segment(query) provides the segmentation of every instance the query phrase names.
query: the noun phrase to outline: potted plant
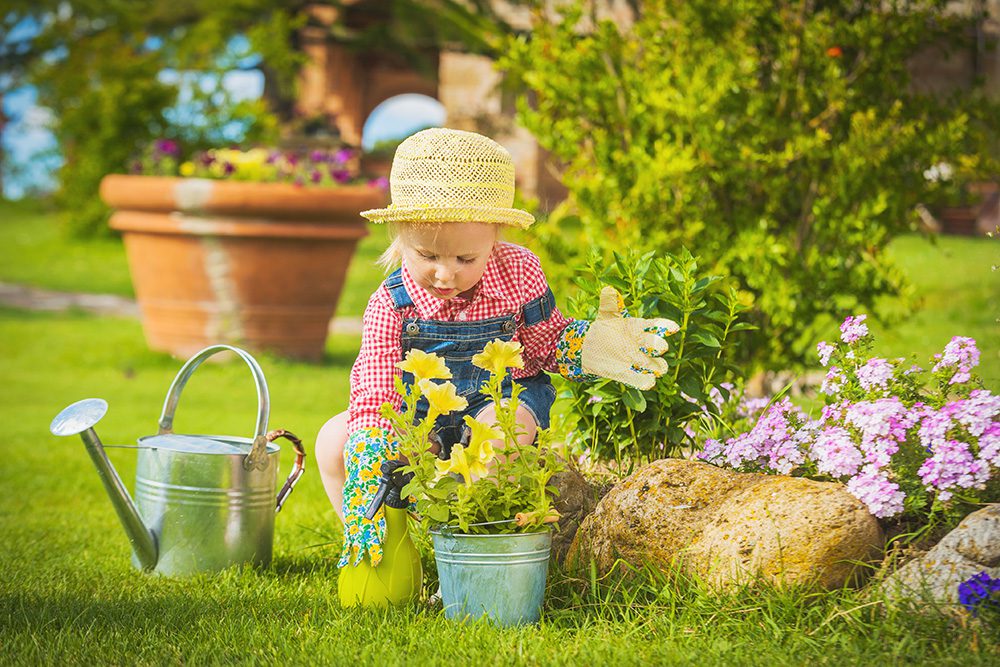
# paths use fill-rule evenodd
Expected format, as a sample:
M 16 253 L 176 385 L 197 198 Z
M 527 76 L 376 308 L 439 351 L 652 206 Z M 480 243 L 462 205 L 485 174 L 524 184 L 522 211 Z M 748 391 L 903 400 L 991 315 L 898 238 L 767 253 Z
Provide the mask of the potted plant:
M 946 162 L 939 162 L 924 171 L 924 177 L 929 182 L 931 194 L 935 201 L 932 207 L 933 216 L 939 228 L 935 230 L 944 233 L 964 235 L 976 235 L 991 231 L 996 222 L 989 223 L 997 217 L 998 200 L 1000 200 L 1000 183 L 984 179 L 980 174 L 961 167 L 957 169 Z
M 496 406 L 496 424 L 485 425 L 466 415 L 467 437 L 453 447 L 447 459 L 442 459 L 428 449 L 437 417 L 467 407 L 467 399 L 458 395 L 452 382 L 436 383 L 452 376 L 440 357 L 412 349 L 399 367 L 415 375 L 411 386 L 398 381 L 397 390 L 404 399 L 401 411 L 385 404 L 382 414 L 391 422 L 403 457 L 409 462 L 403 471 L 414 475 L 403 491 L 413 498 L 423 526 L 431 532 L 446 618 L 455 619 L 486 617 L 501 627 L 538 622 L 543 601 L 551 541 L 550 527 L 560 515 L 554 510 L 550 478 L 562 468 L 561 460 L 549 446 L 549 432 L 540 429 L 537 446 L 519 446 L 516 416 L 520 387 L 512 382 L 510 399 L 501 398 L 509 367 L 522 368 L 521 344 L 494 340 L 472 362 L 491 373 L 481 390 Z M 416 420 L 417 403 L 426 398 L 429 407 L 426 419 Z
M 114 210 L 109 225 L 122 233 L 145 334 L 151 348 L 186 357 L 210 344 L 225 342 L 305 360 L 321 359 L 327 333 L 357 242 L 369 232 L 358 211 L 385 204 L 385 179 L 367 183 L 358 177 L 354 152 L 346 150 L 287 153 L 259 148 L 244 151 L 235 149 L 208 150 L 181 161 L 177 143 L 165 140 L 156 143 L 129 175 L 113 174 L 102 179 L 101 196 Z

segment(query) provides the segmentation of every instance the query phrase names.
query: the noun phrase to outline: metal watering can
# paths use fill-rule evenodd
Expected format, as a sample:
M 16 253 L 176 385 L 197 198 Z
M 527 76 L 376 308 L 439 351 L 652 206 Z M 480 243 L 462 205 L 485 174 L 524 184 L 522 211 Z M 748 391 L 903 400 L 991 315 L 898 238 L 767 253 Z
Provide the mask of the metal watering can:
M 160 416 L 158 434 L 138 438 L 135 504 L 109 460 L 93 427 L 107 412 L 107 402 L 101 399 L 86 399 L 68 406 L 53 419 L 49 430 L 56 436 L 80 435 L 115 508 L 133 548 L 133 564 L 140 569 L 170 576 L 219 571 L 232 565 L 247 563 L 266 566 L 271 562 L 274 518 L 304 470 L 305 449 L 295 436 L 283 430 L 267 432 L 269 397 L 264 375 L 258 363 L 245 350 L 225 345 L 207 346 L 185 363 L 171 384 Z M 192 373 L 207 358 L 225 349 L 237 353 L 250 368 L 257 388 L 258 408 L 254 437 L 174 434 L 172 424 L 181 393 Z M 296 451 L 295 465 L 279 493 L 275 497 L 280 447 L 272 442 L 280 436 L 290 440 Z

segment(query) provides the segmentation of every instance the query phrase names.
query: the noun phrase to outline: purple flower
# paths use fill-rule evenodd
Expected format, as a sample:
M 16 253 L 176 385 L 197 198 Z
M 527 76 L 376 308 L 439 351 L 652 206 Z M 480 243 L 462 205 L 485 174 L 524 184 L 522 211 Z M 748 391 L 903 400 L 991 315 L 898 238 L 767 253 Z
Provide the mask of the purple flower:
M 817 344 L 817 351 L 821 365 L 825 367 L 829 362 L 830 358 L 835 350 L 834 346 L 824 341 Z
M 820 391 L 829 396 L 834 396 L 839 393 L 840 389 L 843 387 L 845 378 L 838 367 L 832 366 L 828 371 L 821 386 Z
M 215 161 L 215 157 L 210 153 L 206 152 L 200 156 L 199 160 L 203 166 L 207 167 L 212 165 Z
M 856 371 L 857 379 L 862 388 L 867 391 L 871 391 L 876 388 L 887 389 L 893 373 L 893 367 L 889 362 L 884 359 L 878 358 L 871 358 L 862 366 Z
M 328 156 L 326 152 L 319 150 L 313 150 L 310 154 L 310 160 L 315 163 L 324 163 L 328 161 Z
M 331 175 L 334 180 L 340 184 L 344 184 L 348 183 L 351 179 L 351 175 L 349 171 L 341 169 L 331 169 Z
M 982 571 L 959 584 L 958 589 L 958 601 L 976 617 L 981 609 L 989 607 L 1000 609 L 1000 578 L 992 578 L 987 571 Z
M 354 157 L 355 151 L 348 148 L 344 148 L 339 150 L 335 153 L 333 157 L 335 162 L 341 164 L 345 164 Z
M 225 175 L 231 175 L 236 169 L 235 165 L 230 162 L 226 161 L 223 166 L 223 170 Z
M 389 190 L 389 181 L 387 177 L 382 176 L 375 178 L 368 181 L 369 186 L 378 188 L 384 191 Z
M 949 379 L 948 385 L 968 382 L 971 378 L 971 370 L 979 364 L 980 355 L 974 339 L 968 337 L 954 336 L 946 346 L 942 355 L 936 355 L 934 359 L 939 359 L 938 363 L 932 368 L 933 372 L 950 368 L 955 368 L 954 375 Z
M 820 472 L 828 474 L 834 477 L 839 477 L 855 475 L 863 464 L 863 458 L 861 453 L 854 444 L 850 435 L 845 429 L 838 427 L 827 427 L 820 432 L 812 447 L 811 453 L 817 463 L 817 468 Z
M 982 486 L 990 478 L 989 468 L 974 457 L 968 444 L 954 439 L 949 439 L 935 444 L 931 454 L 918 469 L 918 475 L 929 490 L 937 490 L 939 499 L 946 501 L 951 498 L 955 489 L 962 488 L 970 488 Z
M 869 334 L 868 327 L 863 323 L 866 319 L 867 315 L 860 315 L 856 316 L 848 316 L 840 326 L 841 336 L 842 341 L 849 344 L 863 338 Z
M 175 156 L 179 154 L 179 145 L 175 140 L 167 139 L 160 139 L 155 142 L 155 152 L 165 155 Z
M 748 418 L 756 416 L 766 408 L 770 402 L 768 398 L 761 397 L 759 398 L 753 398 L 743 397 L 737 407 L 737 412 L 738 416 Z
M 867 466 L 856 476 L 847 481 L 847 491 L 865 504 L 871 514 L 878 518 L 887 518 L 895 516 L 903 511 L 905 495 L 900 489 L 898 485 L 883 474 Z
M 317 184 L 321 182 L 323 177 L 322 173 L 319 170 L 313 169 L 310 174 L 310 179 L 312 183 Z

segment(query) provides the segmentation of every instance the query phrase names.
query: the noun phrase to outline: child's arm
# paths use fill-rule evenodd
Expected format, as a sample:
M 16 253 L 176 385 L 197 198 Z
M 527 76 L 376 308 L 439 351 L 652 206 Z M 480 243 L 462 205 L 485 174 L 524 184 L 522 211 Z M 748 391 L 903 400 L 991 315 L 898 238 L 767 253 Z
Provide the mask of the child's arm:
M 380 416 L 381 404 L 388 402 L 399 408 L 401 399 L 394 389 L 394 377 L 401 373 L 395 366 L 402 356 L 400 337 L 402 318 L 390 305 L 388 297 L 380 291 L 371 298 L 364 314 L 361 349 L 351 372 L 351 390 L 347 430 L 349 434 L 344 453 L 346 477 L 344 489 L 344 544 L 339 565 L 357 564 L 367 553 L 374 566 L 380 561 L 382 553 L 381 545 L 385 530 L 384 513 L 380 510 L 374 520 L 364 519 L 364 513 L 378 489 L 381 462 L 396 455 L 396 446 L 389 423 Z

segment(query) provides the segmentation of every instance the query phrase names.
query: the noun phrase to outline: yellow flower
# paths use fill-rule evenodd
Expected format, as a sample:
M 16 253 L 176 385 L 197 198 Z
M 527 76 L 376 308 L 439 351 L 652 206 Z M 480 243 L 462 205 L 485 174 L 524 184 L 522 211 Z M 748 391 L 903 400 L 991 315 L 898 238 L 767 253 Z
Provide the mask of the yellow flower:
M 455 473 L 461 475 L 467 488 L 472 485 L 473 475 L 480 477 L 485 476 L 488 472 L 486 466 L 480 461 L 474 458 L 470 460 L 466 453 L 466 449 L 461 445 L 457 444 L 452 447 L 451 457 L 446 461 L 436 461 L 435 464 L 440 474 Z
M 497 339 L 486 344 L 484 351 L 472 357 L 472 363 L 476 366 L 489 371 L 495 375 L 504 375 L 507 368 L 524 368 L 524 363 L 521 354 L 523 347 L 519 342 L 507 342 Z
M 465 416 L 464 420 L 471 430 L 471 436 L 466 452 L 475 460 L 482 464 L 486 464 L 496 458 L 492 441 L 502 439 L 503 435 L 500 431 L 494 428 L 476 420 L 470 416 Z
M 453 376 L 445 363 L 443 358 L 433 353 L 427 353 L 414 348 L 407 353 L 404 361 L 396 363 L 396 367 L 406 372 L 412 373 L 418 382 L 422 380 L 443 379 L 449 379 Z
M 192 176 L 195 172 L 196 168 L 194 164 L 190 161 L 186 161 L 179 166 L 179 171 L 180 175 L 187 177 Z
M 455 385 L 449 381 L 442 384 L 436 384 L 428 380 L 421 380 L 418 384 L 423 394 L 427 399 L 430 407 L 428 419 L 435 419 L 439 415 L 445 415 L 457 410 L 464 410 L 468 405 L 468 401 L 463 397 L 457 395 Z

